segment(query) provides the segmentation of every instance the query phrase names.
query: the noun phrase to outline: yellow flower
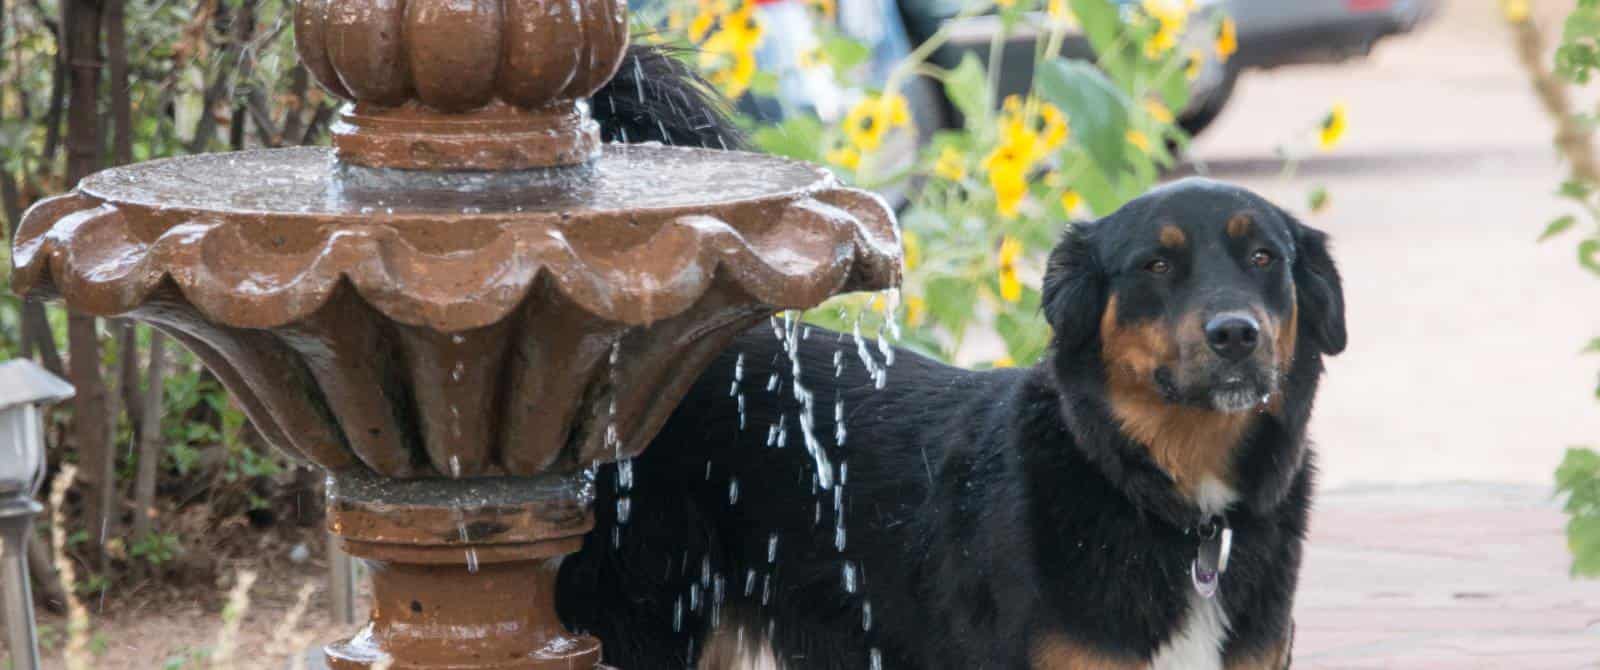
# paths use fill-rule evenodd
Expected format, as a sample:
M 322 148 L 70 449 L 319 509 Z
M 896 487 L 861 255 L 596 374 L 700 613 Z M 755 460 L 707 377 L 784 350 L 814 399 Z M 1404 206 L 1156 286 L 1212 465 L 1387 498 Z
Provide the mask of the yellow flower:
M 1083 203 L 1083 198 L 1075 189 L 1067 188 L 1061 195 L 1060 202 L 1065 212 L 1069 214 L 1079 209 Z
M 906 271 L 910 271 L 921 265 L 922 257 L 922 245 L 919 236 L 911 231 L 907 230 L 902 233 L 903 258 Z
M 836 0 L 811 0 L 808 4 L 830 21 L 834 19 L 837 13 L 837 9 Z
M 1170 110 L 1161 102 L 1157 100 L 1151 99 L 1146 101 L 1144 106 L 1146 111 L 1151 118 L 1156 121 L 1163 124 L 1170 124 L 1174 122 L 1174 117 Z
M 966 176 L 965 156 L 958 150 L 953 147 L 944 147 L 934 165 L 934 173 L 938 176 L 949 181 L 958 182 Z
M 1008 356 L 1003 356 L 993 362 L 993 367 L 997 369 L 1002 368 L 1011 368 L 1015 367 L 1015 362 L 1012 357 Z
M 996 5 L 1001 8 L 1009 9 L 1015 6 L 1017 0 L 995 0 Z
M 1145 15 L 1157 21 L 1157 29 L 1147 40 L 1144 46 L 1146 55 L 1151 58 L 1157 58 L 1176 46 L 1183 32 L 1192 3 L 1169 0 L 1143 0 L 1142 5 Z
M 1214 44 L 1214 49 L 1219 61 L 1225 62 L 1238 50 L 1237 25 L 1233 19 L 1225 16 L 1218 24 L 1216 38 Z
M 1338 101 L 1320 123 L 1318 135 L 1318 142 L 1321 149 L 1325 151 L 1334 149 L 1341 141 L 1347 129 L 1348 115 L 1348 109 L 1345 103 Z
M 906 311 L 905 321 L 908 325 L 915 326 L 920 325 L 924 319 L 927 311 L 926 302 L 921 296 L 912 295 L 907 297 L 905 301 Z
M 908 125 L 910 121 L 909 107 L 903 96 L 893 95 L 888 97 L 878 96 L 868 97 L 856 105 L 847 115 L 843 124 L 846 135 L 858 150 L 865 152 L 873 151 L 880 147 L 887 131 L 893 128 Z
M 1022 244 L 1013 237 L 1007 235 L 1002 238 L 999 253 L 999 285 L 1001 297 L 1006 301 L 1015 303 L 1020 300 L 1022 293 L 1022 286 L 1017 275 L 1017 264 L 1023 251 Z
M 1500 4 L 1503 15 L 1508 22 L 1518 24 L 1527 21 L 1530 13 L 1530 4 L 1528 0 L 1501 0 Z
M 739 98 L 748 90 L 756 71 L 756 63 L 753 50 L 719 55 L 704 50 L 701 54 L 702 69 L 708 81 L 730 99 Z
M 1003 144 L 994 150 L 984 161 L 984 167 L 988 174 L 991 187 L 995 190 L 997 211 L 1005 218 L 1015 217 L 1028 192 L 1026 176 L 1033 160 L 1011 144 Z
M 1140 131 L 1136 130 L 1129 130 L 1126 135 L 1127 141 L 1141 151 L 1147 153 L 1150 151 L 1150 141 L 1147 135 Z
M 828 162 L 853 171 L 858 169 L 861 161 L 861 155 L 855 148 L 848 146 L 842 146 L 829 151 L 825 157 Z
M 1201 52 L 1197 49 L 1191 49 L 1185 62 L 1185 78 L 1191 82 L 1197 79 L 1200 73 L 1203 62 L 1203 58 Z
M 1041 131 L 1043 142 L 1043 147 L 1046 152 L 1053 151 L 1066 142 L 1070 135 L 1070 128 L 1065 115 L 1060 109 L 1049 103 L 1040 103 L 1039 112 L 1042 127 Z
M 1077 25 L 1076 18 L 1068 5 L 1067 0 L 1048 0 L 1047 7 L 1047 15 L 1054 22 L 1063 24 L 1069 27 Z
M 820 46 L 816 48 L 802 52 L 799 56 L 797 64 L 799 68 L 809 70 L 820 66 L 826 63 L 827 59 L 826 53 Z

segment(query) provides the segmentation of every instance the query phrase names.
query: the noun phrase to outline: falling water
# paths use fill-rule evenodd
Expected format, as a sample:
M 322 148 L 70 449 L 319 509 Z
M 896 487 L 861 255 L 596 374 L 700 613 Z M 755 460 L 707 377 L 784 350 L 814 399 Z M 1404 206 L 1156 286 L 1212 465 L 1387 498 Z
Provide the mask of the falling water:
M 779 538 L 777 533 L 770 533 L 767 549 L 767 557 L 769 564 L 775 564 L 777 555 L 778 544 Z
M 732 478 L 730 482 L 728 494 L 729 505 L 732 506 L 737 504 L 739 497 L 739 483 L 737 478 Z
M 883 670 L 883 664 L 880 650 L 877 648 L 872 648 L 870 651 L 870 670 Z
M 872 627 L 872 607 L 870 601 L 863 603 L 862 612 L 862 621 L 863 631 L 870 631 Z
M 855 564 L 850 561 L 844 561 L 842 571 L 844 589 L 847 593 L 854 594 L 857 590 L 857 574 Z

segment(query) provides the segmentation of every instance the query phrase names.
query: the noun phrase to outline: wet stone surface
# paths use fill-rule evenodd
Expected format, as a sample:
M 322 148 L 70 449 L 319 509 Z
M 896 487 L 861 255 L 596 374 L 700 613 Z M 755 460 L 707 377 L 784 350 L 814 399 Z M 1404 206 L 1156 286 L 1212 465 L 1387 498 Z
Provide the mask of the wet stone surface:
M 328 148 L 299 148 L 202 155 L 155 161 L 103 171 L 84 180 L 82 191 L 102 200 L 163 210 L 189 210 L 222 215 L 245 214 L 325 216 L 492 215 L 565 212 L 575 214 L 661 210 L 795 195 L 835 184 L 832 176 L 820 168 L 765 155 L 650 145 L 607 145 L 601 157 L 591 165 L 507 173 L 471 172 L 428 173 L 343 167 Z

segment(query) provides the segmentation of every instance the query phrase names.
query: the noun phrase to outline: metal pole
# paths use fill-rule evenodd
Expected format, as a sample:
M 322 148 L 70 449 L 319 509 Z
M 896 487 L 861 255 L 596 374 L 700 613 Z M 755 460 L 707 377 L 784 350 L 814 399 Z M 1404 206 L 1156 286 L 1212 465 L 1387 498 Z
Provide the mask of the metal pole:
M 10 670 L 39 670 L 40 659 L 37 647 L 31 588 L 27 566 L 27 544 L 36 515 L 42 510 L 42 506 L 29 498 L 20 501 L 0 504 L 0 556 L 0 595 L 3 599 L 4 620 L 6 624 L 8 648 L 11 654 Z
M 329 532 L 327 539 L 329 570 L 329 582 L 333 619 L 335 624 L 350 625 L 357 623 L 355 608 L 355 592 L 356 582 L 353 572 L 354 565 L 350 556 L 341 550 L 338 537 Z

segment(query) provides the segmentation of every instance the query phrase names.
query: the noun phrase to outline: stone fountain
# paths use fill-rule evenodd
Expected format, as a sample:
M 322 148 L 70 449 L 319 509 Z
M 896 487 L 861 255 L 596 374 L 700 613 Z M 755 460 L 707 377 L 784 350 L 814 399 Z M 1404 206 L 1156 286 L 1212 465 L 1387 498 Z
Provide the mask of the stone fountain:
M 328 471 L 328 524 L 346 550 L 370 566 L 375 603 L 369 622 L 352 637 L 324 649 L 333 668 L 456 669 L 592 668 L 601 661 L 598 641 L 563 630 L 552 603 L 557 558 L 577 550 L 592 525 L 592 465 L 639 455 L 703 367 L 740 330 L 781 310 L 814 306 L 837 292 L 883 289 L 897 282 L 899 245 L 891 214 L 875 196 L 841 186 L 823 169 L 770 156 L 654 145 L 603 145 L 584 101 L 618 69 L 628 42 L 624 0 L 301 0 L 295 13 L 301 60 L 327 90 L 347 101 L 333 128 L 334 148 L 277 149 L 161 160 L 99 172 L 26 213 L 14 243 L 15 289 L 86 313 L 137 318 L 177 338 L 214 372 L 271 445 Z

